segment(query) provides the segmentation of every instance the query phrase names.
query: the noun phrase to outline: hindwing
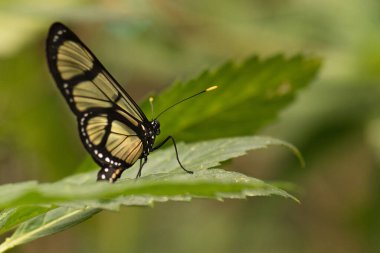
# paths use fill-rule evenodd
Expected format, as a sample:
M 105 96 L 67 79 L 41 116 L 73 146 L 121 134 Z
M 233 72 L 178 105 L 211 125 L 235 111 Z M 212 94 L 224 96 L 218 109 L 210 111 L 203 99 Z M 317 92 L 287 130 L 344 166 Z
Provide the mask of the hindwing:
M 78 118 L 80 132 L 82 141 L 87 149 L 92 155 L 95 160 L 102 166 L 124 167 L 127 168 L 136 162 L 143 152 L 144 147 L 141 139 L 138 133 L 138 129 L 131 123 L 123 119 L 120 115 L 104 110 L 100 113 L 95 110 L 90 110 Z

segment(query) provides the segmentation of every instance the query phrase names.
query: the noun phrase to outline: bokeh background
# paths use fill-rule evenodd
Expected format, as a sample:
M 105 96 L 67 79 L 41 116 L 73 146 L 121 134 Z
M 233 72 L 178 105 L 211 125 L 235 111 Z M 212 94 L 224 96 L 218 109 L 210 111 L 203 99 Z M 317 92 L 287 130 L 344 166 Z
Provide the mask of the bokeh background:
M 206 68 L 215 67 L 229 59 L 241 60 L 254 53 L 264 57 L 279 53 L 291 56 L 296 53 L 323 57 L 324 63 L 317 80 L 299 94 L 295 103 L 282 112 L 277 121 L 259 133 L 283 139 L 292 143 L 300 149 L 306 159 L 307 167 L 303 170 L 289 153 L 279 148 L 253 152 L 225 166 L 264 180 L 289 181 L 299 186 L 295 194 L 303 201 L 300 205 L 281 198 L 252 198 L 244 201 L 230 200 L 223 202 L 197 200 L 190 203 L 172 203 L 158 204 L 153 208 L 124 208 L 119 212 L 104 212 L 72 229 L 16 248 L 12 252 L 107 252 L 111 253 L 128 252 L 331 252 L 339 253 L 380 252 L 380 2 L 376 0 L 271 0 L 263 1 L 236 0 L 176 1 L 154 0 L 62 0 L 54 1 L 0 0 L 0 183 L 28 180 L 53 181 L 76 172 L 87 155 L 79 140 L 74 118 L 49 76 L 45 59 L 44 42 L 48 28 L 53 21 L 61 21 L 70 26 L 89 46 L 121 84 L 128 84 L 128 92 L 139 101 L 150 94 L 158 92 L 177 79 L 187 80 Z M 254 115 L 247 120 L 255 121 Z

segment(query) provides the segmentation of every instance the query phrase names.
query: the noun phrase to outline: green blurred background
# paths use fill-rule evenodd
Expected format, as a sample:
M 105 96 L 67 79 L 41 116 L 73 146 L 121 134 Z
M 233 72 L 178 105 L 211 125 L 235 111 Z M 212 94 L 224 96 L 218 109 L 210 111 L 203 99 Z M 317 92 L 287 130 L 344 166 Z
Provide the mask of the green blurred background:
M 251 153 L 225 166 L 264 180 L 287 180 L 299 186 L 298 196 L 302 204 L 279 198 L 253 198 L 245 201 L 231 200 L 223 202 L 199 200 L 188 203 L 172 203 L 158 204 L 153 208 L 125 208 L 118 212 L 104 212 L 74 228 L 14 249 L 13 252 L 128 252 L 334 252 L 380 252 L 380 38 L 380 2 L 376 0 L 276 0 L 260 1 L 238 0 L 176 1 L 154 0 L 100 0 L 96 1 L 0 0 L 0 183 L 28 180 L 53 181 L 74 173 L 87 156 L 78 137 L 75 120 L 51 79 L 45 62 L 44 43 L 49 25 L 56 20 L 68 25 L 81 37 L 122 84 L 128 83 L 128 92 L 138 100 L 159 91 L 177 79 L 185 80 L 194 76 L 205 68 L 214 67 L 229 59 L 240 60 L 254 53 L 264 57 L 277 53 L 292 55 L 298 52 L 322 57 L 324 61 L 318 80 L 299 94 L 295 103 L 284 111 L 276 123 L 259 133 L 283 139 L 296 145 L 305 156 L 307 167 L 303 170 L 285 150 L 275 148 Z

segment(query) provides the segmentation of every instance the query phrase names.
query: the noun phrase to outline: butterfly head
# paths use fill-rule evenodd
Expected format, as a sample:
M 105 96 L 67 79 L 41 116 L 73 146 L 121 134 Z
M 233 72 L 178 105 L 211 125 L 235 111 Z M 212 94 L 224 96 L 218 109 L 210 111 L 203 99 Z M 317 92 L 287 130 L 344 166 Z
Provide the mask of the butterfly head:
M 156 119 L 154 119 L 151 123 L 153 131 L 153 132 L 155 135 L 159 135 L 160 133 L 160 124 L 158 120 Z

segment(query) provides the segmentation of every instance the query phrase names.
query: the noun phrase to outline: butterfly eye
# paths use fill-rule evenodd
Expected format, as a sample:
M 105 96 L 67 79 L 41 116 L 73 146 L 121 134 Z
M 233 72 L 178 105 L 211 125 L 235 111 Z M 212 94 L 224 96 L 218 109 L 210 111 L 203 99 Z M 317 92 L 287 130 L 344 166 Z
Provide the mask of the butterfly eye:
M 155 135 L 159 135 L 160 133 L 160 124 L 158 120 L 153 120 L 152 123 L 152 125 L 154 132 Z

